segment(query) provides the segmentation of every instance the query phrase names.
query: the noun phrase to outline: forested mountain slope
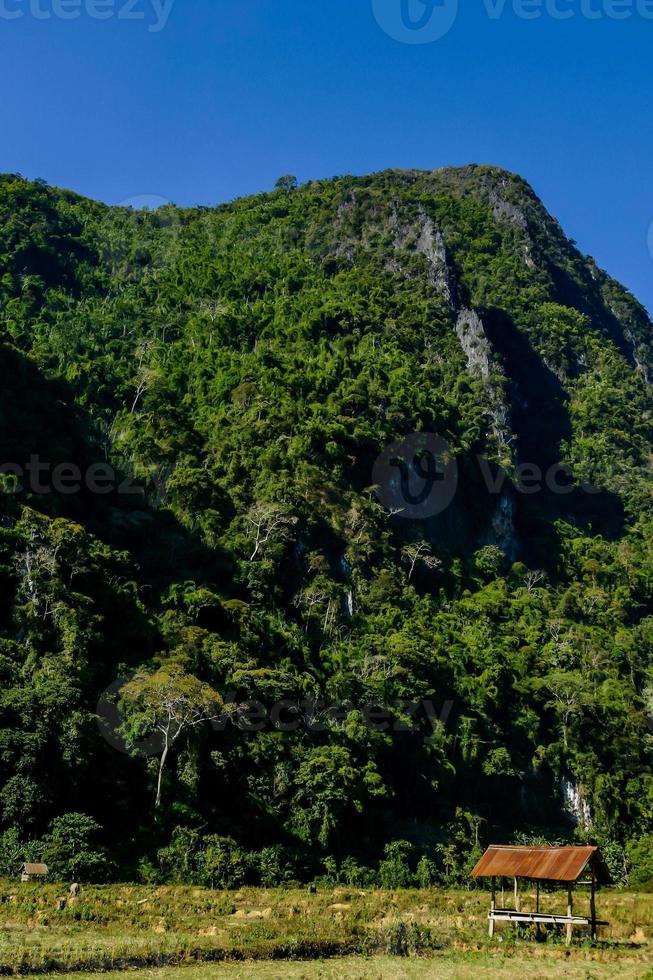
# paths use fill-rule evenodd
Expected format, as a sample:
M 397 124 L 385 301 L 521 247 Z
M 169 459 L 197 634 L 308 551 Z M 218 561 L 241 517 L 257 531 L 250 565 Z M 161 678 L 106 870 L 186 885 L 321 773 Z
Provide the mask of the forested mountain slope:
M 372 867 L 391 841 L 407 840 L 433 876 L 462 874 L 478 838 L 506 839 L 516 833 L 599 840 L 621 868 L 653 831 L 653 573 L 651 491 L 653 334 L 650 319 L 635 299 L 575 248 L 522 179 L 492 167 L 471 167 L 431 172 L 396 171 L 296 185 L 288 178 L 274 191 L 213 209 L 162 208 L 153 213 L 111 208 L 11 175 L 0 177 L 0 480 L 0 814 L 6 848 L 53 849 L 52 818 L 78 812 L 98 822 L 97 846 L 111 844 L 116 873 L 199 877 L 212 860 L 219 881 L 311 875 L 348 858 Z M 197 677 L 230 703 L 316 702 L 322 725 L 285 726 L 196 725 L 181 733 L 165 763 L 159 807 L 154 806 L 158 758 L 123 754 L 102 737 L 95 716 L 99 694 L 118 678 L 162 668 L 173 678 Z M 450 507 L 416 514 L 389 505 L 374 464 L 388 447 L 414 432 L 436 434 L 447 442 L 459 479 Z M 368 706 L 389 709 L 390 724 L 370 724 Z M 131 721 L 134 742 L 148 719 Z

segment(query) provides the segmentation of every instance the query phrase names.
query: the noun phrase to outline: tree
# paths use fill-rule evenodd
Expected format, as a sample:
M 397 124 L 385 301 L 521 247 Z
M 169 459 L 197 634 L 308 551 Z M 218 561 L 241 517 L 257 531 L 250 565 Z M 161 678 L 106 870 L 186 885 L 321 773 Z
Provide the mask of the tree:
M 141 672 L 121 689 L 121 699 L 126 711 L 130 735 L 135 741 L 148 731 L 157 731 L 162 738 L 162 749 L 159 763 L 155 807 L 160 807 L 163 775 L 169 753 L 181 735 L 203 723 L 220 717 L 222 713 L 222 701 L 219 695 L 208 685 L 185 671 L 181 665 L 172 663 L 164 666 L 154 673 Z
M 16 875 L 18 870 L 25 859 L 25 848 L 21 841 L 19 832 L 16 827 L 12 827 L 0 834 L 0 877 L 8 878 L 12 878 Z
M 405 546 L 402 550 L 402 555 L 404 560 L 410 567 L 408 577 L 409 583 L 418 562 L 430 570 L 434 570 L 441 567 L 442 563 L 437 557 L 433 555 L 431 546 L 425 540 Z
M 495 545 L 486 545 L 474 554 L 474 562 L 475 566 L 483 577 L 489 580 L 498 577 L 506 562 L 506 556 L 503 550 Z
M 297 178 L 293 175 L 288 174 L 280 177 L 275 184 L 275 188 L 288 194 L 297 188 L 298 184 Z
M 275 504 L 260 504 L 252 508 L 247 516 L 247 525 L 250 535 L 254 537 L 254 548 L 249 558 L 250 562 L 254 560 L 259 552 L 267 543 L 276 538 L 283 540 L 287 539 L 289 527 L 297 523 L 297 518 L 290 516 Z
M 528 570 L 524 576 L 524 584 L 529 594 L 532 594 L 535 590 L 546 578 L 544 571 L 540 570 Z
M 135 377 L 132 382 L 132 387 L 135 391 L 135 395 L 130 410 L 130 414 L 134 413 L 141 398 L 148 390 L 155 386 L 163 379 L 160 370 L 147 364 L 146 359 L 150 357 L 155 350 L 156 343 L 151 337 L 138 346 L 136 353 L 138 360 L 138 364 Z
M 48 865 L 49 875 L 56 879 L 91 882 L 104 881 L 108 876 L 108 864 L 106 851 L 97 845 L 96 841 L 103 828 L 89 815 L 78 813 L 70 813 L 53 819 L 49 833 L 42 844 L 41 852 L 43 861 Z
M 58 547 L 54 546 L 41 535 L 36 529 L 32 529 L 29 541 L 22 552 L 15 558 L 15 568 L 21 584 L 21 591 L 24 595 L 30 608 L 37 614 L 42 612 L 44 619 L 50 612 L 52 585 L 58 570 Z
M 343 812 L 352 811 L 361 813 L 369 796 L 382 794 L 384 788 L 379 785 L 377 773 L 373 771 L 372 762 L 363 768 L 346 747 L 335 745 L 326 745 L 310 749 L 303 753 L 295 775 L 296 792 L 292 801 L 290 824 L 293 831 L 308 844 L 318 844 L 326 849 L 342 819 Z
M 551 694 L 552 698 L 546 705 L 555 709 L 561 721 L 564 748 L 568 748 L 569 727 L 573 718 L 582 714 L 584 710 L 591 702 L 591 692 L 583 675 L 577 671 L 555 671 L 543 679 L 544 687 Z

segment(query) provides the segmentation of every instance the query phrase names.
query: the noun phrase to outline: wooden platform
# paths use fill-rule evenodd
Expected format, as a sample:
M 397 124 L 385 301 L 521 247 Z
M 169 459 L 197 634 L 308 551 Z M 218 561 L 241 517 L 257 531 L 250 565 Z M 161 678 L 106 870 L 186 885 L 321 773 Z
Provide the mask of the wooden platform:
M 588 917 L 560 915 L 545 913 L 516 911 L 511 909 L 496 909 L 488 913 L 488 918 L 495 922 L 518 922 L 527 923 L 581 926 L 592 926 L 592 919 Z M 594 925 L 610 925 L 607 921 L 596 919 Z

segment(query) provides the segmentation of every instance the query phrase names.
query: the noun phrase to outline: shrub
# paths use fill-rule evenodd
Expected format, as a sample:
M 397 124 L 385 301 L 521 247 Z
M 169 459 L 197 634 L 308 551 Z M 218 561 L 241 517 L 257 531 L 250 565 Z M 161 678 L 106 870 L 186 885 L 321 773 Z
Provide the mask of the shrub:
M 19 832 L 17 828 L 13 827 L 5 831 L 0 837 L 0 877 L 15 877 L 18 873 L 19 869 L 25 858 L 24 853 L 24 847 L 20 840 Z
M 596 843 L 601 847 L 601 852 L 609 871 L 614 884 L 621 886 L 626 886 L 629 881 L 628 867 L 629 861 L 625 847 L 620 843 L 611 839 L 603 839 L 599 838 L 598 840 L 591 839 L 591 843 Z
M 324 873 L 315 877 L 314 882 L 317 886 L 325 888 L 330 888 L 340 883 L 340 878 L 338 868 L 337 861 L 333 856 L 328 856 L 322 859 L 322 864 L 324 869 Z
M 290 881 L 294 876 L 292 864 L 282 846 L 278 845 L 262 849 L 260 852 L 254 852 L 251 856 L 251 864 L 256 878 L 263 887 L 276 887 Z
M 630 867 L 630 886 L 636 886 L 649 885 L 653 884 L 653 835 L 648 835 L 629 842 L 626 849 Z
M 202 846 L 202 838 L 196 830 L 179 826 L 174 829 L 170 843 L 167 847 L 160 849 L 157 855 L 159 867 L 164 878 L 178 882 L 187 883 L 196 880 L 198 855 Z
M 378 875 L 371 869 L 365 866 L 359 865 L 353 857 L 348 857 L 341 863 L 339 875 L 341 882 L 352 887 L 362 888 L 371 887 L 378 884 Z
M 197 858 L 198 875 L 201 883 L 211 888 L 238 888 L 244 883 L 246 874 L 246 855 L 240 848 L 236 841 L 231 838 L 214 835 L 203 838 L 202 842 L 203 846 Z
M 409 887 L 413 884 L 414 877 L 409 866 L 409 859 L 413 849 L 412 845 L 406 841 L 400 840 L 386 844 L 384 851 L 384 857 L 379 866 L 379 875 L 382 887 L 390 889 Z
M 425 855 L 420 858 L 417 865 L 416 872 L 417 882 L 420 888 L 428 888 L 434 885 L 438 879 L 438 869 L 436 863 Z
M 380 937 L 380 944 L 382 949 L 390 955 L 403 957 L 414 956 L 427 951 L 441 948 L 441 944 L 437 943 L 429 929 L 414 923 L 407 923 L 400 920 L 387 927 Z
M 103 829 L 90 817 L 84 814 L 70 813 L 53 819 L 49 833 L 42 843 L 42 859 L 48 866 L 50 878 L 91 882 L 106 881 L 113 869 L 107 859 L 106 852 L 93 842 Z
M 160 869 L 147 857 L 142 857 L 138 863 L 138 880 L 143 883 L 149 885 L 160 884 L 164 877 Z

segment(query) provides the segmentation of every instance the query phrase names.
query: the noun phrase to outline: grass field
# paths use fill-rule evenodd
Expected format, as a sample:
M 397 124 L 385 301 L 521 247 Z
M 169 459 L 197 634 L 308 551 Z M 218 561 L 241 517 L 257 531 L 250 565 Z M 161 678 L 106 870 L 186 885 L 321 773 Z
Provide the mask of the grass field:
M 582 932 L 568 951 L 559 937 L 551 935 L 541 943 L 528 934 L 502 930 L 493 942 L 487 938 L 487 892 L 444 889 L 389 892 L 337 888 L 310 895 L 304 890 L 269 890 L 250 888 L 237 892 L 218 892 L 188 887 L 103 886 L 85 888 L 75 900 L 55 885 L 0 883 L 0 975 L 56 972 L 80 980 L 102 971 L 127 971 L 133 980 L 242 980 L 246 977 L 278 978 L 419 978 L 516 977 L 541 978 L 644 978 L 653 968 L 653 895 L 619 891 L 600 892 L 598 912 L 612 924 L 601 930 L 599 943 L 593 947 Z M 563 911 L 564 897 L 559 893 L 542 897 L 551 911 Z M 523 895 L 525 909 L 534 896 Z M 65 909 L 56 907 L 65 898 Z
M 382 956 L 365 959 L 361 957 L 340 958 L 307 963 L 285 962 L 265 962 L 188 967 L 130 972 L 128 980 L 248 980 L 252 976 L 265 980 L 405 980 L 432 978 L 439 980 L 466 980 L 470 978 L 502 978 L 509 980 L 526 977 L 531 980 L 601 980 L 620 977 L 624 980 L 638 980 L 647 974 L 641 964 L 623 965 L 584 960 L 564 961 L 551 957 L 543 957 L 534 961 L 532 957 L 516 955 L 507 957 L 502 955 L 448 953 L 406 960 Z M 57 980 L 96 980 L 98 974 L 66 974 Z M 106 980 L 125 980 L 125 973 L 102 974 Z

